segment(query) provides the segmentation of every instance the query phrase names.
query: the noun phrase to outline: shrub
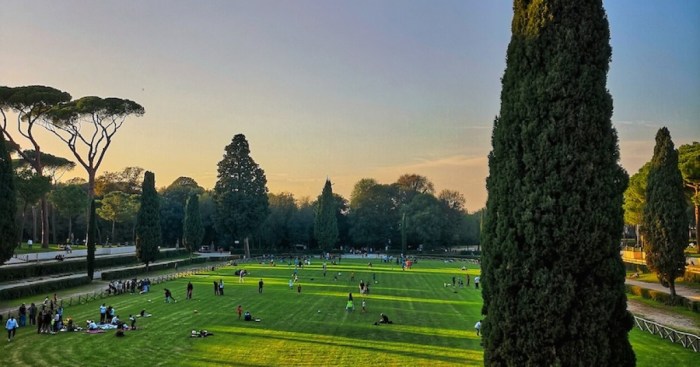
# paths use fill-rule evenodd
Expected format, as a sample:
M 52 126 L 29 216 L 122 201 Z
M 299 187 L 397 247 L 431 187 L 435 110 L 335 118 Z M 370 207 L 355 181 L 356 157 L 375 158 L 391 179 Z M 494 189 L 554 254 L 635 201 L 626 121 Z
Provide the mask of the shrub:
M 0 299 L 6 300 L 11 299 L 15 299 L 38 294 L 48 294 L 57 290 L 89 284 L 91 281 L 86 275 L 79 277 L 72 277 L 63 279 L 51 280 L 38 283 L 22 285 L 18 285 L 14 287 L 4 289 L 0 289 Z
M 676 296 L 676 302 L 671 302 L 670 294 L 634 285 L 625 284 L 626 292 L 640 297 L 669 305 L 682 306 L 696 313 L 700 313 L 700 301 L 693 301 L 681 296 Z
M 145 264 L 133 267 L 110 271 L 103 271 L 101 274 L 101 279 L 106 280 L 125 279 L 133 276 L 146 273 L 146 269 Z M 176 264 L 181 265 L 197 264 L 206 262 L 208 258 L 202 257 L 197 257 L 190 259 L 184 259 L 171 262 L 150 264 L 149 271 L 161 270 L 171 268 Z M 217 260 L 222 260 L 225 258 L 213 258 Z
M 0 282 L 60 274 L 87 272 L 87 263 L 86 259 L 69 259 L 62 262 L 34 263 L 25 265 L 0 267 Z M 125 255 L 127 256 L 101 257 L 96 258 L 95 263 L 96 268 L 101 268 L 128 265 L 137 263 L 137 258 L 133 255 Z

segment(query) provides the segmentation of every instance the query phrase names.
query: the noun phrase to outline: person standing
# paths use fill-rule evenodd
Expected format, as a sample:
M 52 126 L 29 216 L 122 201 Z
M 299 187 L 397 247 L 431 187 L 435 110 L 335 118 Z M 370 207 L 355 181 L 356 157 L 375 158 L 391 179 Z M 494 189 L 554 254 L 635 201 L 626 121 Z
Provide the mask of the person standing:
M 106 317 L 107 312 L 107 308 L 104 303 L 99 307 L 100 313 L 100 324 L 104 324 Z
M 479 320 L 475 325 L 476 335 L 479 336 L 481 335 L 481 320 Z
M 214 281 L 214 289 L 215 295 L 219 295 L 219 286 L 218 282 Z
M 220 279 L 219 284 L 219 295 L 223 296 L 224 294 L 224 283 L 222 279 Z
M 33 242 L 31 238 L 29 239 L 28 239 L 27 243 L 29 250 L 31 250 L 33 245 Z
M 35 304 L 33 303 L 32 302 L 29 308 L 29 321 L 30 325 L 36 325 L 37 308 Z
M 263 288 L 264 284 L 263 279 L 260 279 L 259 283 L 258 284 L 259 288 L 258 286 L 258 291 L 259 293 L 263 293 Z
M 193 284 L 190 282 L 188 282 L 187 289 L 187 294 L 186 299 L 192 299 L 193 288 Z
M 26 325 L 26 321 L 27 311 L 26 306 L 23 302 L 19 308 L 19 322 L 18 326 L 21 327 L 27 326 Z
M 288 284 L 289 282 L 289 289 L 292 290 L 293 290 L 293 286 L 294 282 L 292 278 L 290 278 Z
M 237 310 L 238 317 L 239 321 L 241 319 L 243 310 L 241 305 L 238 305 Z
M 17 322 L 12 314 L 11 313 L 6 323 L 6 329 L 8 333 L 8 342 L 9 342 L 14 338 L 16 331 L 16 329 L 18 326 Z
M 363 313 L 367 312 L 366 307 L 366 300 L 363 299 L 361 303 L 361 312 Z
M 477 275 L 474 279 L 475 289 L 479 289 L 480 277 L 478 276 Z

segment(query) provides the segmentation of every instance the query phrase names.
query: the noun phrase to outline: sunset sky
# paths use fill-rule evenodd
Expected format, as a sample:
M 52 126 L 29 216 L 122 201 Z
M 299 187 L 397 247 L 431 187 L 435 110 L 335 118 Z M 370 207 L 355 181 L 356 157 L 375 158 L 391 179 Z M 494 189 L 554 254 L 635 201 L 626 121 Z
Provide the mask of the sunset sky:
M 69 92 L 74 98 L 91 95 L 132 99 L 145 107 L 146 115 L 129 119 L 117 134 L 100 171 L 118 171 L 127 166 L 140 166 L 155 173 L 157 187 L 167 186 L 179 176 L 190 176 L 207 189 L 213 187 L 224 148 L 238 132 L 246 135 L 255 161 L 266 171 L 270 192 L 292 192 L 296 197 L 320 195 L 326 176 L 334 182 L 334 191 L 348 198 L 354 183 L 365 176 L 389 184 L 405 173 L 423 174 L 434 182 L 437 190 L 450 189 L 464 193 L 469 211 L 480 209 L 486 201 L 485 180 L 493 119 L 499 113 L 501 84 L 512 15 L 512 1 L 307 0 L 289 1 L 130 1 L 0 0 L 0 86 L 47 85 Z M 610 23 L 613 57 L 607 83 L 614 100 L 613 125 L 618 129 L 623 167 L 631 174 L 652 157 L 655 132 L 667 125 L 677 146 L 700 140 L 700 1 L 674 0 L 618 0 L 604 2 Z M 41 141 L 43 150 L 72 159 L 69 151 L 55 138 L 47 135 Z M 81 166 L 63 177 L 85 177 Z

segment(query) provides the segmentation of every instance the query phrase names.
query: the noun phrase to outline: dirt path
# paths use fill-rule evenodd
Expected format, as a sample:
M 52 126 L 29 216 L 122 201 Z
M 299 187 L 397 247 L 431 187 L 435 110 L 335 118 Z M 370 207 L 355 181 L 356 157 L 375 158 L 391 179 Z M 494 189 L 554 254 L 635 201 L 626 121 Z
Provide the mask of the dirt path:
M 648 306 L 641 302 L 633 300 L 628 300 L 627 302 L 629 311 L 635 315 L 681 331 L 686 331 L 696 335 L 700 334 L 700 325 L 698 325 L 691 319 L 676 313 L 671 313 Z

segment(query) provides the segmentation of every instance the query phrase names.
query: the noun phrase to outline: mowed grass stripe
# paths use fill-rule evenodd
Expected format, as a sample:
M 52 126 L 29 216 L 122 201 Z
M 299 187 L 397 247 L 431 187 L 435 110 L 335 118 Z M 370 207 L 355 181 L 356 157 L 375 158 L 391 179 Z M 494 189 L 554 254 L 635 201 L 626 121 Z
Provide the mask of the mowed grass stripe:
M 303 292 L 289 289 L 288 282 L 295 269 L 285 264 L 243 264 L 237 267 L 225 267 L 211 273 L 180 279 L 155 286 L 149 294 L 115 296 L 107 300 L 123 319 L 144 309 L 154 317 L 137 320 L 138 331 L 128 332 L 125 338 L 115 338 L 112 331 L 105 334 L 63 333 L 53 336 L 37 335 L 35 329 L 21 328 L 15 341 L 1 344 L 0 352 L 8 366 L 350 366 L 362 364 L 429 366 L 482 365 L 483 351 L 472 327 L 480 317 L 482 298 L 473 285 L 473 278 L 480 270 L 471 264 L 467 272 L 459 269 L 465 264 L 422 261 L 410 270 L 372 260 L 373 266 L 369 268 L 366 261 L 344 259 L 340 265 L 328 265 L 327 275 L 323 277 L 320 261 L 297 271 Z M 651 335 L 633 332 L 631 336 L 641 366 L 668 365 L 681 366 L 692 365 L 698 355 Z M 99 301 L 67 308 L 64 315 L 71 316 L 83 327 L 85 319 L 98 318 Z M 468 272 L 472 280 L 469 288 L 443 287 L 444 283 L 451 283 L 453 276 L 463 278 Z M 262 322 L 240 322 L 235 311 L 239 303 Z M 222 279 L 225 284 L 225 296 L 214 296 L 213 282 Z M 391 325 L 374 326 L 381 312 L 385 312 L 395 323 Z M 252 275 L 241 284 L 233 271 L 246 267 Z M 207 338 L 189 338 L 190 331 L 202 329 L 215 333 Z M 178 303 L 165 304 L 163 287 L 171 289 Z M 354 296 L 356 311 L 351 313 L 344 311 L 349 292 Z M 358 286 L 361 279 L 370 284 L 371 294 L 360 296 Z M 194 300 L 184 300 L 188 280 L 194 284 Z M 367 301 L 368 313 L 360 312 L 362 298 Z M 258 294 L 258 281 L 262 278 L 265 282 L 263 293 Z M 349 281 L 353 271 L 356 280 Z M 376 273 L 377 284 L 371 280 Z

